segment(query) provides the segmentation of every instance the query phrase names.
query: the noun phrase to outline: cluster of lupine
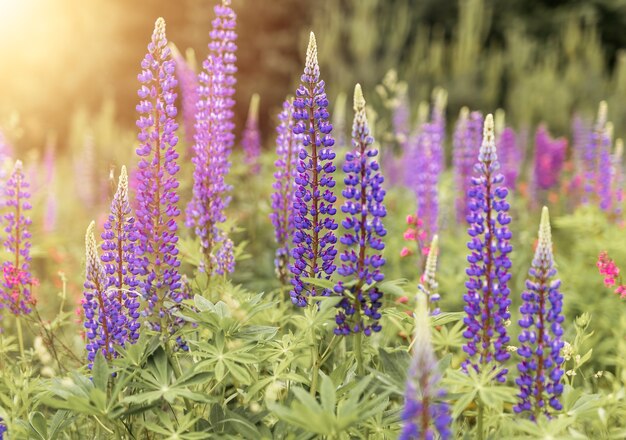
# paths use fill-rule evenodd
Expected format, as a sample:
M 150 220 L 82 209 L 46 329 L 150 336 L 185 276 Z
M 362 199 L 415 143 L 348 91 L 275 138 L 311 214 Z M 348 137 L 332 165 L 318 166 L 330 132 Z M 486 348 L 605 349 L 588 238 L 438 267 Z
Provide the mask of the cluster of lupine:
M 510 356 L 506 348 L 509 338 L 506 328 L 510 315 L 508 308 L 510 304 L 508 282 L 510 278 L 509 270 L 511 265 L 508 255 L 513 248 L 510 244 L 511 234 L 507 226 L 511 219 L 508 214 L 509 205 L 506 199 L 509 190 L 503 185 L 504 176 L 496 172 L 499 167 L 495 143 L 493 117 L 489 114 L 485 121 L 483 139 L 475 169 L 477 176 L 472 179 L 472 187 L 468 192 L 470 212 L 467 216 L 470 239 L 467 246 L 471 252 L 467 259 L 470 265 L 466 272 L 469 278 L 466 284 L 467 292 L 464 296 L 466 316 L 464 321 L 467 326 L 464 335 L 468 340 L 463 349 L 468 355 L 468 359 L 462 364 L 465 369 L 472 368 L 479 372 L 481 367 L 493 361 L 504 363 Z M 498 375 L 498 380 L 504 381 L 507 370 L 503 369 Z
M 622 299 L 626 299 L 626 285 L 623 284 L 620 274 L 620 270 L 612 259 L 609 257 L 607 252 L 601 252 L 596 263 L 600 274 L 604 276 L 604 282 L 605 286 L 614 288 L 614 292 L 619 295 Z
M 274 174 L 275 180 L 273 184 L 274 192 L 271 197 L 272 212 L 269 216 L 275 228 L 275 237 L 278 247 L 276 251 L 275 264 L 277 274 L 283 285 L 287 285 L 290 243 L 294 230 L 294 216 L 293 207 L 295 192 L 297 188 L 295 181 L 297 174 L 297 161 L 299 144 L 298 135 L 293 133 L 294 120 L 292 113 L 292 100 L 288 99 L 283 103 L 283 107 L 278 117 L 280 122 L 277 128 L 276 153 L 278 157 L 275 162 L 276 170 Z
M 29 184 L 25 180 L 21 161 L 17 161 L 13 170 L 4 188 L 4 212 L 3 219 L 5 226 L 4 230 L 7 234 L 4 242 L 4 246 L 11 259 L 3 262 L 2 266 L 3 276 L 0 292 L 0 308 L 6 308 L 15 315 L 29 314 L 35 301 L 31 291 L 36 281 L 32 276 L 30 270 L 30 251 L 31 245 L 30 241 L 31 235 L 28 229 L 31 224 L 31 220 L 25 213 L 31 209 L 29 188 Z
M 517 366 L 520 374 L 515 383 L 520 387 L 519 402 L 514 408 L 515 413 L 530 412 L 532 418 L 536 419 L 540 414 L 550 415 L 548 405 L 555 410 L 563 409 L 558 397 L 563 393 L 563 385 L 561 381 L 564 371 L 562 367 L 564 360 L 561 354 L 564 343 L 561 338 L 564 333 L 561 325 L 564 320 L 562 313 L 563 295 L 559 292 L 560 280 L 555 279 L 556 271 L 552 250 L 552 241 L 548 210 L 545 206 L 542 211 L 538 243 L 526 283 L 526 289 L 522 294 L 523 303 L 520 309 L 522 317 L 518 322 L 522 330 L 519 336 L 520 346 L 516 352 L 523 358 Z
M 461 223 L 469 213 L 468 206 L 468 201 L 466 196 L 470 188 L 474 166 L 480 147 L 482 139 L 483 117 L 480 112 L 469 112 L 469 108 L 465 107 L 461 109 L 460 115 L 455 127 L 453 138 L 453 165 L 455 173 L 455 180 L 457 193 L 456 202 L 456 208 L 457 218 Z
M 258 159 L 261 153 L 261 137 L 259 129 L 259 118 L 258 114 L 259 110 L 259 94 L 253 94 L 250 103 L 247 120 L 241 141 L 245 160 L 246 163 L 254 174 L 258 174 L 260 167 L 258 163 Z
M 236 35 L 235 31 L 236 15 L 230 6 L 230 0 L 223 0 L 221 5 L 215 5 L 216 18 L 212 21 L 211 39 L 208 56 L 203 63 L 203 70 L 199 75 L 198 99 L 196 116 L 194 154 L 192 161 L 195 167 L 192 199 L 186 208 L 186 225 L 193 228 L 200 241 L 204 260 L 201 268 L 210 274 L 216 273 L 221 274 L 234 271 L 233 243 L 219 226 L 226 220 L 224 212 L 231 198 L 227 195 L 231 187 L 224 182 L 230 168 L 229 158 L 234 141 L 233 101 L 236 66 Z
M 426 232 L 428 241 L 437 232 L 439 219 L 439 207 L 438 202 L 439 192 L 438 187 L 441 173 L 444 167 L 444 159 L 443 144 L 445 136 L 445 118 L 444 114 L 447 96 L 444 91 L 436 92 L 430 121 L 421 125 L 411 138 L 407 157 L 406 178 L 407 185 L 414 191 L 417 201 L 417 217 L 423 221 L 423 228 Z
M 337 270 L 334 262 L 337 251 L 334 246 L 337 240 L 334 232 L 338 227 L 334 217 L 337 211 L 333 204 L 337 201 L 333 191 L 335 184 L 332 175 L 336 169 L 333 163 L 335 155 L 331 147 L 335 144 L 331 134 L 332 129 L 327 108 L 329 104 L 325 90 L 325 83 L 320 77 L 315 36 L 311 33 L 307 51 L 305 69 L 293 104 L 294 134 L 302 136 L 302 144 L 298 156 L 296 183 L 298 187 L 295 193 L 294 208 L 293 262 L 291 266 L 293 288 L 290 293 L 293 303 L 301 307 L 308 305 L 307 295 L 330 294 L 326 289 L 319 293 L 316 287 L 309 285 L 302 280 L 303 277 L 320 278 L 328 278 Z
M 139 290 L 147 301 L 155 330 L 161 328 L 167 315 L 168 301 L 177 303 L 182 300 L 177 243 L 178 241 L 176 220 L 179 215 L 177 189 L 179 185 L 176 176 L 179 168 L 177 164 L 178 154 L 175 149 L 178 139 L 176 133 L 178 126 L 174 119 L 177 114 L 175 88 L 177 83 L 174 77 L 175 63 L 172 59 L 165 33 L 165 21 L 160 17 L 156 22 L 148 52 L 141 63 L 142 73 L 137 76 L 142 85 L 138 92 L 140 99 L 137 110 L 140 114 L 137 124 L 140 130 L 139 137 L 140 145 L 136 152 L 140 156 L 136 200 L 136 240 L 134 246 L 133 264 L 136 269 Z
M 372 147 L 374 140 L 370 135 L 369 127 L 365 111 L 365 101 L 360 85 L 356 84 L 354 95 L 354 109 L 355 113 L 352 131 L 352 143 L 354 150 L 347 154 L 343 170 L 346 175 L 344 182 L 346 186 L 342 193 L 346 200 L 341 209 L 347 215 L 342 224 L 346 231 L 340 241 L 346 248 L 340 257 L 341 263 L 337 273 L 345 277 L 354 277 L 357 283 L 350 287 L 345 286 L 340 280 L 334 290 L 343 297 L 338 306 L 341 310 L 336 314 L 336 324 L 335 335 L 347 335 L 351 332 L 362 332 L 366 335 L 380 331 L 381 327 L 379 323 L 382 292 L 375 287 L 366 287 L 385 278 L 380 269 L 386 263 L 380 252 L 385 248 L 382 238 L 387 234 L 382 222 L 387 213 L 383 203 L 385 192 L 382 188 L 383 178 L 379 170 L 379 165 L 375 159 L 379 151 Z M 368 318 L 368 322 L 364 322 L 361 313 Z M 346 288 L 350 292 L 350 296 L 345 295 Z
M 431 339 L 431 331 L 426 296 L 418 293 L 415 315 L 415 326 L 413 344 L 413 353 L 407 380 L 405 399 L 405 405 L 402 413 L 403 429 L 399 437 L 400 440 L 421 439 L 434 439 L 437 431 L 441 440 L 453 438 L 450 428 L 452 421 L 448 404 L 443 400 L 446 394 L 444 389 L 439 386 L 441 375 L 438 371 L 437 362 Z
M 547 190 L 553 188 L 558 184 L 560 176 L 565 160 L 567 145 L 567 140 L 564 138 L 553 139 L 550 135 L 546 126 L 542 124 L 537 129 L 535 137 L 535 147 L 533 183 L 535 190 Z

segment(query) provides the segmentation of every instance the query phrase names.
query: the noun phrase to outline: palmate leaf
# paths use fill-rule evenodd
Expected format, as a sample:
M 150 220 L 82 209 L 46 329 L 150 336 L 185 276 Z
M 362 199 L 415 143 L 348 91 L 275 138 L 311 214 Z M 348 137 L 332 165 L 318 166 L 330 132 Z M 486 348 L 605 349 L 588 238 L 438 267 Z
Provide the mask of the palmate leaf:
M 384 410 L 388 404 L 388 393 L 384 392 L 374 396 L 369 388 L 372 380 L 371 375 L 356 383 L 352 383 L 348 392 L 343 393 L 336 389 L 329 376 L 321 375 L 320 403 L 303 388 L 291 388 L 295 399 L 289 407 L 273 403 L 268 404 L 269 408 L 278 418 L 307 432 L 321 435 L 334 436 L 338 434 Z M 342 398 L 337 397 L 344 394 Z

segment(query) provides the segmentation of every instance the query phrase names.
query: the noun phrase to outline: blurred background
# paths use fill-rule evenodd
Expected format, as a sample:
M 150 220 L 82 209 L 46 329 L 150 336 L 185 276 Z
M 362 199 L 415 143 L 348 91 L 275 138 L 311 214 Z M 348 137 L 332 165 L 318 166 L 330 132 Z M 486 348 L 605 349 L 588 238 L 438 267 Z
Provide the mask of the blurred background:
M 601 99 L 608 99 L 609 114 L 619 136 L 626 122 L 626 113 L 620 105 L 626 97 L 626 58 L 620 49 L 626 48 L 626 0 L 294 0 L 232 0 L 238 15 L 239 50 L 238 55 L 237 122 L 242 128 L 251 94 L 261 94 L 261 125 L 264 136 L 273 136 L 274 115 L 285 95 L 292 92 L 301 72 L 308 33 L 311 29 L 317 33 L 321 67 L 332 102 L 339 92 L 350 92 L 355 82 L 362 82 L 366 93 L 381 82 L 388 69 L 397 69 L 398 79 L 406 81 L 413 112 L 436 85 L 449 90 L 448 116 L 455 117 L 462 104 L 488 112 L 503 106 L 507 111 L 507 120 L 517 126 L 545 120 L 556 134 L 565 134 L 574 110 L 591 116 Z M 86 2 L 82 0 L 0 0 L 0 127 L 20 149 L 43 150 L 47 138 L 54 136 L 61 151 L 69 147 L 77 114 L 87 119 L 104 111 L 120 128 L 134 128 L 137 81 L 136 76 L 156 17 L 166 18 L 168 38 L 183 52 L 192 47 L 200 61 L 205 57 L 214 0 L 114 0 Z M 369 92 L 374 107 L 383 105 Z

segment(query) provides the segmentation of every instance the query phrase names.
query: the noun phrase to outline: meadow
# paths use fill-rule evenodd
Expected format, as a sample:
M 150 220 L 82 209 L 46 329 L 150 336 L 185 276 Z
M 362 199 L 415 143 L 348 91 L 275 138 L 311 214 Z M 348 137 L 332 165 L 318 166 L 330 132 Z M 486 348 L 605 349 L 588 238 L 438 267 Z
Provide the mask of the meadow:
M 114 99 L 105 99 L 97 113 L 81 109 L 67 113 L 70 130 L 60 139 L 50 134 L 40 149 L 23 146 L 24 125 L 16 114 L 0 119 L 0 199 L 3 274 L 0 289 L 0 439 L 471 439 L 626 439 L 626 286 L 619 269 L 626 268 L 625 187 L 623 150 L 625 57 L 619 52 L 611 69 L 606 66 L 595 30 L 569 18 L 553 44 L 543 48 L 516 27 L 509 31 L 506 48 L 483 49 L 483 1 L 460 2 L 458 33 L 452 39 L 410 27 L 411 13 L 402 2 L 379 16 L 371 39 L 362 21 L 339 23 L 339 2 L 324 2 L 301 40 L 301 63 L 290 82 L 273 84 L 285 98 L 281 106 L 267 107 L 262 89 L 246 95 L 245 116 L 238 105 L 239 3 L 223 0 L 214 5 L 204 60 L 167 38 L 170 26 L 158 16 L 136 63 L 135 127 L 130 129 Z M 350 2 L 355 17 L 372 14 L 374 2 Z M 387 48 L 384 56 L 369 69 L 380 47 Z M 398 23 L 394 34 L 384 32 L 389 23 Z M 341 35 L 353 35 L 344 48 Z M 268 119 L 273 132 L 263 133 Z

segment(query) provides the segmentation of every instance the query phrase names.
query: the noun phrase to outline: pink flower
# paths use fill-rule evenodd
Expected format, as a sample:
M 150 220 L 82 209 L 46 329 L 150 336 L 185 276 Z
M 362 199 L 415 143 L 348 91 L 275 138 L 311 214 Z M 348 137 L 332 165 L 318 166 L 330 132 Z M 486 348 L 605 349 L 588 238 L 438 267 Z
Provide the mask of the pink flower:
M 406 247 L 403 247 L 400 253 L 400 254 L 401 257 L 405 257 L 412 254 L 412 251 Z

